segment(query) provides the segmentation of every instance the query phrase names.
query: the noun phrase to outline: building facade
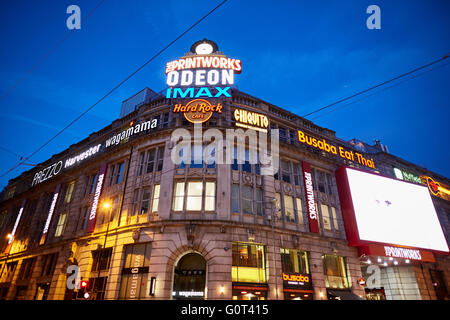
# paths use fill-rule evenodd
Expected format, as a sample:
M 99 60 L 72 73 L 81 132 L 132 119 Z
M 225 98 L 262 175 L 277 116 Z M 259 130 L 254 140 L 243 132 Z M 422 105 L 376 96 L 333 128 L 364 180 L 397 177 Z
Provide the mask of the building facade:
M 237 90 L 232 77 L 243 69 L 240 60 L 227 58 L 212 41 L 204 40 L 194 44 L 182 59 L 167 65 L 168 89 L 165 95 L 146 102 L 110 125 L 9 182 L 2 194 L 0 206 L 0 299 L 316 299 L 447 299 L 450 275 L 448 254 L 429 251 L 431 258 L 425 260 L 388 256 L 377 251 L 365 251 L 349 242 L 336 173 L 343 166 L 429 186 L 432 200 L 444 234 L 448 239 L 450 206 L 448 192 L 449 180 L 388 153 L 386 148 L 378 143 L 371 145 L 355 140 L 348 142 L 338 138 L 332 130 L 326 129 L 281 108 Z M 211 142 L 231 134 L 228 162 L 218 158 L 218 144 L 209 149 Z M 217 58 L 218 64 L 204 65 L 195 58 Z M 259 161 L 268 149 L 270 164 Z M 241 150 L 235 145 L 241 137 L 245 137 Z M 370 276 L 378 276 L 369 287 Z

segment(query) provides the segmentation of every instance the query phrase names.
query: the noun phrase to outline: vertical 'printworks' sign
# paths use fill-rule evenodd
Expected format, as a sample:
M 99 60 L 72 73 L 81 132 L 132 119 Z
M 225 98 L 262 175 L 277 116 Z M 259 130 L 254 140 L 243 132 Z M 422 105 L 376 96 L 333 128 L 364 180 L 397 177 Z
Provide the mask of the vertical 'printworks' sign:
M 59 195 L 61 187 L 61 184 L 58 184 L 54 193 L 50 207 L 47 218 L 39 244 L 41 245 L 45 243 L 45 242 L 50 224 L 55 208 Z
M 95 189 L 94 198 L 90 212 L 88 218 L 86 231 L 89 232 L 93 232 L 95 227 L 96 217 L 98 205 L 102 190 L 103 190 L 104 180 L 106 173 L 107 167 L 107 163 L 104 163 L 101 167 L 99 173 L 96 186 Z
M 311 168 L 309 163 L 302 161 L 302 169 L 304 185 L 306 198 L 306 202 L 308 215 L 309 228 L 310 232 L 319 233 L 319 229 L 318 222 L 317 212 L 315 204 L 315 199 L 312 179 Z

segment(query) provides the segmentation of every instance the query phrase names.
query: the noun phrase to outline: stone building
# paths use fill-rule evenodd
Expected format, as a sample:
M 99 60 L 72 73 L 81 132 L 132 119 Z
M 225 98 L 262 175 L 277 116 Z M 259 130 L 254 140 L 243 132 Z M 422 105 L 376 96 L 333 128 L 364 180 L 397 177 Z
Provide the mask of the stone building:
M 450 185 L 447 179 L 392 155 L 381 144 L 370 145 L 356 140 L 344 141 L 334 133 L 288 111 L 233 88 L 219 85 L 222 96 L 201 98 L 207 102 L 193 103 L 185 86 L 178 92 L 185 95 L 174 98 L 175 86 L 164 96 L 155 96 L 119 119 L 9 182 L 2 194 L 0 209 L 0 299 L 83 299 L 87 291 L 89 299 L 437 299 L 448 297 L 449 262 L 446 254 L 434 253 L 430 263 L 396 258 L 395 265 L 382 255 L 380 284 L 372 288 L 363 285 L 360 280 L 369 278 L 368 259 L 380 259 L 379 255 L 362 254 L 359 247 L 349 245 L 334 171 L 343 165 L 396 178 L 394 168 L 422 177 L 432 177 L 443 186 Z M 259 140 L 248 139 L 244 144 L 241 159 L 235 143 L 227 149 L 232 155 L 230 162 L 217 161 L 217 146 L 201 157 L 211 140 L 205 139 L 208 134 L 225 136 L 230 132 L 257 136 Z M 445 237 L 449 229 L 449 199 L 432 196 Z M 267 175 L 267 163 L 251 161 L 254 154 L 258 160 L 263 156 L 251 141 L 267 142 L 273 173 Z M 198 54 L 198 45 L 212 42 L 205 40 L 196 43 L 182 59 L 207 56 L 225 58 L 214 43 L 210 52 Z M 193 144 L 179 147 L 180 133 L 191 135 Z M 218 88 L 208 84 L 191 92 Z M 204 112 L 193 111 L 192 106 L 208 109 Z M 80 279 L 87 281 L 87 288 L 79 287 Z M 217 69 L 229 69 L 232 65 L 227 64 Z M 305 172 L 310 174 L 311 181 L 305 180 Z M 174 154 L 179 155 L 180 161 L 174 161 Z

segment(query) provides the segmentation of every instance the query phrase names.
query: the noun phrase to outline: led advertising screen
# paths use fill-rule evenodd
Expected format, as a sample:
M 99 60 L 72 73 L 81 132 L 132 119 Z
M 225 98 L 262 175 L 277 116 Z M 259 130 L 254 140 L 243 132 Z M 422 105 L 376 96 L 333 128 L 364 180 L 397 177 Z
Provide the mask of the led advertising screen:
M 437 251 L 448 252 L 448 246 L 427 187 L 370 173 L 342 166 L 336 173 L 337 182 L 347 236 L 351 245 L 366 244 L 372 242 L 389 244 L 433 250 Z

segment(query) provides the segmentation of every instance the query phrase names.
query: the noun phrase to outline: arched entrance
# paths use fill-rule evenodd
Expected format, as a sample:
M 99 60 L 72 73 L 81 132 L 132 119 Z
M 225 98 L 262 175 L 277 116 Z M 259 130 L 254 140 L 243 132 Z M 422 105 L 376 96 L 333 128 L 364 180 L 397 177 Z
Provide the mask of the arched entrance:
M 172 298 L 177 300 L 186 299 L 192 300 L 193 299 L 197 299 L 201 300 L 205 298 L 206 270 L 206 261 L 203 256 L 195 252 L 191 252 L 181 257 L 174 269 L 174 278 L 172 294 Z

